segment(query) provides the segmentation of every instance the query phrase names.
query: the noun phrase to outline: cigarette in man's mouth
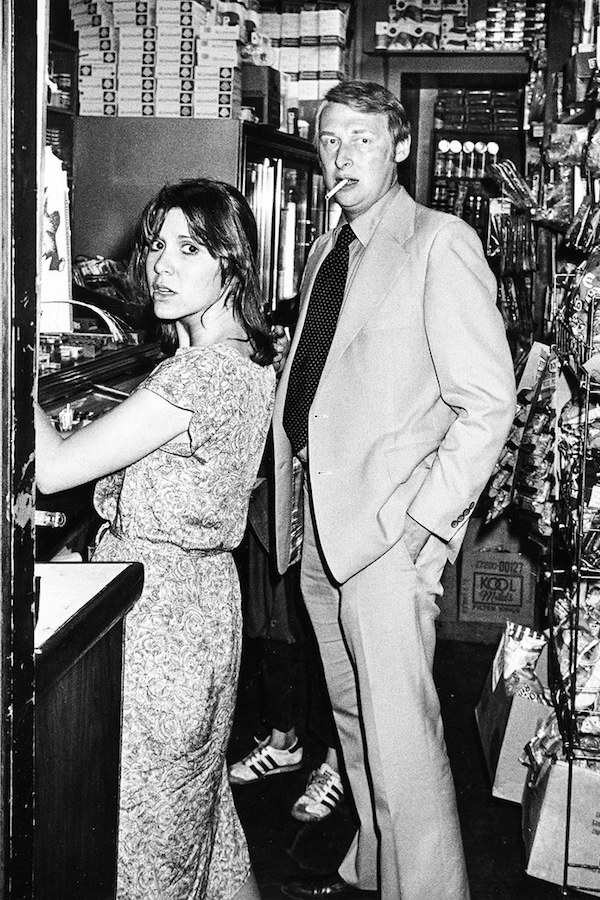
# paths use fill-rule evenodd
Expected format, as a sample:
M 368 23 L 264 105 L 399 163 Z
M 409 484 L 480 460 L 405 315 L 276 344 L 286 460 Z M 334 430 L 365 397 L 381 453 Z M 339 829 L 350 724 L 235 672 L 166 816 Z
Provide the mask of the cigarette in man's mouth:
M 349 183 L 349 179 L 344 178 L 339 181 L 336 184 L 330 191 L 326 193 L 325 198 L 326 200 L 330 200 L 339 190 Z

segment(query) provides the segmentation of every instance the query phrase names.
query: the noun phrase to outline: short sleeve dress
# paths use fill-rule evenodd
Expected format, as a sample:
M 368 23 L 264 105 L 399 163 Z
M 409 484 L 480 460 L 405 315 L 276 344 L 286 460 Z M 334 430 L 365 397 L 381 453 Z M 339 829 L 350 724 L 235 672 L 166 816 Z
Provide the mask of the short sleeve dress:
M 223 343 L 183 349 L 160 364 L 140 386 L 193 413 L 188 431 L 121 472 L 98 481 L 94 505 L 109 524 L 94 555 L 94 561 L 142 561 L 146 573 L 143 594 L 126 619 L 117 896 L 120 900 L 224 900 L 233 896 L 247 878 L 250 866 L 245 839 L 234 807 L 227 777 L 225 754 L 232 724 L 241 646 L 241 613 L 237 574 L 231 553 L 243 536 L 249 499 L 267 434 L 274 398 L 275 375 L 272 367 L 262 367 L 239 354 L 233 346 Z

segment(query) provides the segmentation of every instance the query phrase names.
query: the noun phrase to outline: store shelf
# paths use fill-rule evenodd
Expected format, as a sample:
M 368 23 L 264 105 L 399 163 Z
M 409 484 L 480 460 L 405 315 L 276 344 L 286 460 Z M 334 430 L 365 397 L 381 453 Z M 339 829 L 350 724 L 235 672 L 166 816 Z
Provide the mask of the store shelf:
M 77 53 L 77 44 L 74 42 L 67 42 L 57 39 L 50 35 L 49 40 L 49 44 L 50 48 L 64 51 L 75 54 Z
M 408 51 L 382 50 L 367 50 L 365 55 L 383 57 L 401 71 L 418 74 L 493 74 L 518 75 L 526 77 L 529 71 L 530 57 L 528 51 L 458 51 L 412 50 Z
M 57 114 L 62 117 L 72 118 L 75 116 L 75 112 L 71 108 L 59 107 L 51 104 L 47 104 L 46 109 L 48 114 Z

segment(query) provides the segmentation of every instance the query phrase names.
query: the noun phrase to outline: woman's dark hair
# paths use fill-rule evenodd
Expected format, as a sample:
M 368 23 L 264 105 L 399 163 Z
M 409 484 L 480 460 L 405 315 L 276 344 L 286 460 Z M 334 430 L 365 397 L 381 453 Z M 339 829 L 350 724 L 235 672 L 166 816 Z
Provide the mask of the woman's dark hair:
M 372 113 L 383 113 L 387 115 L 389 130 L 395 147 L 410 136 L 410 124 L 403 105 L 394 94 L 378 83 L 356 80 L 346 80 L 338 83 L 327 92 L 317 112 L 315 134 L 318 140 L 320 116 L 326 103 L 337 103 L 348 106 L 361 112 Z
M 272 339 L 264 315 L 256 265 L 257 241 L 257 229 L 253 214 L 242 193 L 229 184 L 205 178 L 198 178 L 164 186 L 144 210 L 137 226 L 129 268 L 133 291 L 150 307 L 151 302 L 146 279 L 145 264 L 149 247 L 160 231 L 166 215 L 171 209 L 180 209 L 185 217 L 192 237 L 204 245 L 213 258 L 220 260 L 223 287 L 228 289 L 228 303 L 232 304 L 234 315 L 246 331 L 253 349 L 252 360 L 265 366 L 272 362 L 274 354 Z M 178 344 L 175 324 L 160 322 L 159 329 L 162 345 L 167 353 L 174 353 Z

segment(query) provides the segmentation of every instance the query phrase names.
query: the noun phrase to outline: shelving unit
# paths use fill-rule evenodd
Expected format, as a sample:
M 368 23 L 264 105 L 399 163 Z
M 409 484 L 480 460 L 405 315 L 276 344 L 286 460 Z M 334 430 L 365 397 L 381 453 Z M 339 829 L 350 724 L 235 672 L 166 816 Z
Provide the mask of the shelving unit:
M 46 144 L 52 146 L 56 155 L 61 159 L 71 184 L 73 165 L 73 143 L 74 121 L 77 111 L 77 46 L 50 37 L 49 44 L 48 75 L 54 86 L 54 92 L 49 91 L 49 97 L 46 107 Z
M 526 84 L 530 67 L 530 55 L 528 51 L 429 51 L 423 50 L 395 51 L 367 48 L 362 52 L 369 59 L 382 62 L 382 82 L 398 92 L 411 122 L 414 151 L 403 171 L 403 180 L 410 193 L 420 202 L 429 204 L 431 196 L 431 160 L 433 152 L 433 109 L 437 92 L 440 87 L 461 87 L 469 89 L 519 90 Z
M 394 68 L 402 72 L 417 74 L 437 75 L 444 74 L 473 74 L 479 76 L 490 74 L 516 75 L 525 76 L 529 72 L 530 54 L 526 51 L 452 51 L 424 50 L 396 51 L 387 49 L 365 50 L 366 56 L 381 57 L 388 66 L 393 62 Z
M 562 754 L 567 763 L 566 808 L 564 835 L 563 895 L 568 896 L 570 887 L 585 889 L 581 879 L 592 876 L 581 872 L 581 866 L 572 862 L 572 827 L 575 767 L 581 763 L 592 761 L 597 769 L 600 762 L 599 740 L 594 740 L 594 727 L 590 731 L 591 715 L 598 715 L 585 708 L 580 696 L 582 655 L 581 605 L 584 592 L 594 581 L 600 583 L 600 567 L 587 555 L 590 543 L 598 540 L 600 529 L 590 519 L 589 433 L 591 404 L 600 391 L 600 382 L 584 366 L 599 351 L 595 344 L 595 324 L 600 313 L 600 292 L 590 288 L 582 308 L 573 276 L 565 276 L 568 286 L 557 318 L 556 346 L 563 368 L 569 371 L 575 384 L 574 397 L 580 404 L 580 428 L 576 450 L 563 464 L 552 539 L 548 611 L 550 634 L 549 674 L 554 706 L 562 740 Z M 587 319 L 583 335 L 572 327 L 572 316 L 581 325 L 582 318 Z M 592 864 L 585 869 L 598 871 Z

